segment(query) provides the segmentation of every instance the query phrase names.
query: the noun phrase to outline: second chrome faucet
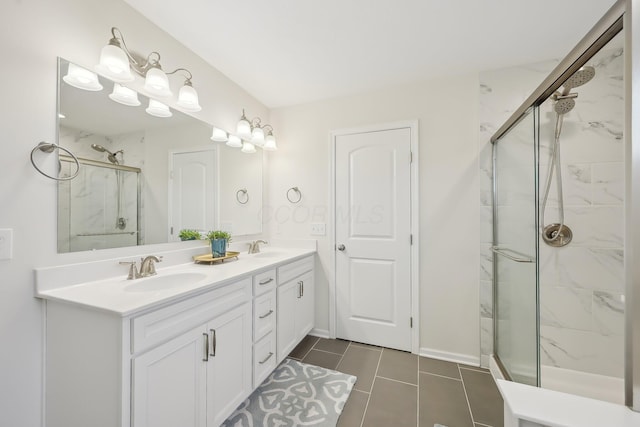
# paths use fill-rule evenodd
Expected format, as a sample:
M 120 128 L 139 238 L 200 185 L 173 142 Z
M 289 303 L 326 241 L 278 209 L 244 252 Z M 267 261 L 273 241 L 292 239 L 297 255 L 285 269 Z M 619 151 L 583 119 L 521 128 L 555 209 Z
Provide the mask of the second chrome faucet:
M 263 240 L 256 240 L 254 241 L 249 243 L 249 248 L 248 253 L 251 254 L 259 253 L 260 251 L 260 244 L 268 244 L 268 242 Z

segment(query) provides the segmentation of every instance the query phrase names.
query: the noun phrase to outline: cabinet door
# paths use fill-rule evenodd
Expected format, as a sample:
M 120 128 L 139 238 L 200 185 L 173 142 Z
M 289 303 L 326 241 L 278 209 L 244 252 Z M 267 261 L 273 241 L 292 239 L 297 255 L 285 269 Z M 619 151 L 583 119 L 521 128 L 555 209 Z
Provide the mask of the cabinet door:
M 296 328 L 299 341 L 313 329 L 315 320 L 314 305 L 314 288 L 313 271 L 307 273 L 294 280 L 300 288 L 301 297 L 297 300 L 296 309 Z
M 296 326 L 296 309 L 297 303 L 300 297 L 300 292 L 299 284 L 294 280 L 277 287 L 277 347 L 278 363 L 281 361 L 294 349 L 298 342 L 298 336 Z
M 199 327 L 185 333 L 166 343 L 135 358 L 133 362 L 132 418 L 134 427 L 205 427 L 206 417 L 206 379 L 205 344 L 204 327 Z
M 207 364 L 207 426 L 219 426 L 252 391 L 252 317 L 251 304 L 246 303 L 214 319 L 207 324 L 207 329 L 209 333 L 209 360 Z

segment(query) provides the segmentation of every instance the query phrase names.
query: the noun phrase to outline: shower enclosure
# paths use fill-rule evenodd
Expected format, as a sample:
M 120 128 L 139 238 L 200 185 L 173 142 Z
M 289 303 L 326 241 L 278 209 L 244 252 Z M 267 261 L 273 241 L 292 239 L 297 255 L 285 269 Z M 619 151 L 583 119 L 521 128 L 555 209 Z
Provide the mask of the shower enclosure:
M 623 135 L 625 108 L 624 99 L 622 18 L 625 2 L 618 2 L 585 38 L 558 66 L 492 138 L 493 298 L 494 364 L 507 379 L 632 406 L 633 358 L 625 360 L 625 289 L 625 139 Z M 625 401 L 625 374 L 627 383 L 627 392 Z M 635 325 L 629 320 L 626 328 Z

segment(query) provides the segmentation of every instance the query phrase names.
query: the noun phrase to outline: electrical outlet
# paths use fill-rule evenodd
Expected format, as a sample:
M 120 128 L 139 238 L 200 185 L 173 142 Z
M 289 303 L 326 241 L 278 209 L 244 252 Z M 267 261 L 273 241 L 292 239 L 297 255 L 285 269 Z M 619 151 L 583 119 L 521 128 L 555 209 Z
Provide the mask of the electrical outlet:
M 311 235 L 315 235 L 324 236 L 326 233 L 326 224 L 324 223 L 311 223 Z
M 0 229 L 0 259 L 3 260 L 12 259 L 12 239 L 13 229 Z

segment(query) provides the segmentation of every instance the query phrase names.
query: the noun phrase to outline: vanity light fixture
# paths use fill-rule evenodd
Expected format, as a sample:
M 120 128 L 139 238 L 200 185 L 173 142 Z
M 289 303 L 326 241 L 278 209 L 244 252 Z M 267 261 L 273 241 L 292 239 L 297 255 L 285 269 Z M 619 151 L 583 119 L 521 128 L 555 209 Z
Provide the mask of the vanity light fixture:
M 243 147 L 243 145 L 242 141 L 238 136 L 234 135 L 229 135 L 226 145 L 233 148 L 239 148 Z
M 216 142 L 228 142 L 229 139 L 226 131 L 223 130 L 214 126 L 212 131 L 212 135 L 210 139 Z
M 255 153 L 256 151 L 255 147 L 252 143 L 245 141 L 242 143 L 242 147 L 241 152 L 249 154 Z
M 95 73 L 77 65 L 72 63 L 69 63 L 67 74 L 63 76 L 63 80 L 70 85 L 77 88 L 89 91 L 99 91 L 103 89 L 103 86 L 98 82 L 98 77 Z
M 197 93 L 192 86 L 192 75 L 190 71 L 184 68 L 179 68 L 167 73 L 163 72 L 160 62 L 160 54 L 156 51 L 151 52 L 145 59 L 133 54 L 127 47 L 122 34 L 118 28 L 112 27 L 111 31 L 112 37 L 107 45 L 102 49 L 99 64 L 95 66 L 97 71 L 109 78 L 119 83 L 131 82 L 135 78 L 131 71 L 145 78 L 144 88 L 149 94 L 166 98 L 172 96 L 167 76 L 179 72 L 184 72 L 185 82 L 178 95 L 177 105 L 190 112 L 196 112 L 201 110 Z
M 108 95 L 110 99 L 121 104 L 129 106 L 137 106 L 142 105 L 138 98 L 138 94 L 137 92 L 118 83 L 114 83 L 114 87 L 112 93 Z
M 260 117 L 256 117 L 251 120 L 248 120 L 243 109 L 242 115 L 237 124 L 236 130 L 236 134 L 250 146 L 246 148 L 244 144 L 243 145 L 242 152 L 249 153 L 255 152 L 255 146 L 261 147 L 268 151 L 273 151 L 277 150 L 276 140 L 273 134 L 273 127 L 268 124 L 262 124 Z
M 171 117 L 172 114 L 168 106 L 154 99 L 150 99 L 148 107 L 145 111 L 149 114 L 156 117 L 164 118 Z

